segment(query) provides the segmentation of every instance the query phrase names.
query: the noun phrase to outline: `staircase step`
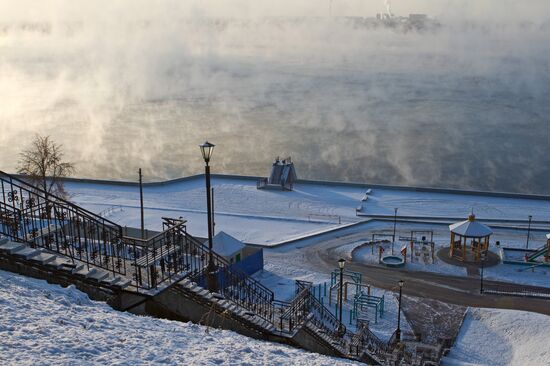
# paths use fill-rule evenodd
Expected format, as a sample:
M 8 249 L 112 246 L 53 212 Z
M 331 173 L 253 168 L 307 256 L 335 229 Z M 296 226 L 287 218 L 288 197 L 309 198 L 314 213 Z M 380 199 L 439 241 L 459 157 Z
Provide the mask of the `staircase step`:
M 206 296 L 206 295 L 210 294 L 210 291 L 209 291 L 205 289 L 201 289 L 201 290 L 197 292 L 198 294 L 202 296 Z
M 99 281 L 101 282 L 101 283 L 109 285 L 114 285 L 118 283 L 118 282 L 122 280 L 121 277 L 115 276 L 117 277 L 111 276 L 113 275 L 108 275 L 107 277 Z
M 119 278 L 121 279 L 116 283 L 113 285 L 115 286 L 123 289 L 131 285 L 132 283 L 132 281 L 128 279 L 123 278 Z
M 12 253 L 12 254 L 18 257 L 22 257 L 23 258 L 28 259 L 41 253 L 41 251 L 39 250 L 28 247 L 24 247 Z
M 55 255 L 43 252 L 36 255 L 28 259 L 31 261 L 36 262 L 43 264 L 46 264 L 54 261 L 58 257 Z
M 2 245 L 8 242 L 9 241 L 8 238 L 4 237 L 0 237 L 0 245 Z
M 83 267 L 71 269 L 71 271 L 70 272 L 75 275 L 83 277 L 87 277 L 87 275 L 94 269 L 90 270 L 87 270 L 89 269 L 85 266 L 81 266 Z
M 57 258 L 62 262 L 59 266 L 58 269 L 69 272 L 72 274 L 77 274 L 77 272 L 81 271 L 85 268 L 85 264 L 66 262 L 68 261 L 61 259 L 63 258 Z
M 60 257 L 56 256 L 55 259 L 44 264 L 46 265 L 46 266 L 55 268 L 56 269 L 61 269 L 61 267 L 67 264 L 71 264 L 70 263 L 67 259 Z
M 110 273 L 96 268 L 94 268 L 89 271 L 89 272 L 85 277 L 94 281 L 99 282 L 108 277 Z
M 12 254 L 16 251 L 20 250 L 26 247 L 26 245 L 21 243 L 13 242 L 9 241 L 5 238 L 4 238 L 6 240 L 4 243 L 0 244 L 0 252 L 6 253 L 8 254 Z

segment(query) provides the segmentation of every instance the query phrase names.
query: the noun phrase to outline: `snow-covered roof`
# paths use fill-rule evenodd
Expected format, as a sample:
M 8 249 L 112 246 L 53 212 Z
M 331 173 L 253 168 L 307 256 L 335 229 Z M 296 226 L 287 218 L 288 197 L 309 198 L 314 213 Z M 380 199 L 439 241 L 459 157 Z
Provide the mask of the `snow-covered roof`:
M 228 234 L 222 231 L 221 231 L 213 237 L 213 248 L 216 253 L 220 255 L 228 257 L 241 250 L 246 246 L 242 242 Z
M 449 226 L 450 231 L 456 234 L 467 237 L 472 237 L 476 238 L 485 237 L 491 235 L 493 232 L 489 227 L 476 221 L 474 215 L 470 215 L 467 220 L 450 225 Z

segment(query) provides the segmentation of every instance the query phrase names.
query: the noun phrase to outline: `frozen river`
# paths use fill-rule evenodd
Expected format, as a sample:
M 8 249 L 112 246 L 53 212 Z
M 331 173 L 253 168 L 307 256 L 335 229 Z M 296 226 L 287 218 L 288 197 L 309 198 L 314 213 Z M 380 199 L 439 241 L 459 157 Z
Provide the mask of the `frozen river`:
M 545 25 L 446 23 L 435 32 L 398 32 L 387 28 L 359 28 L 344 19 L 288 19 L 247 21 L 223 20 L 158 19 L 140 25 L 129 18 L 128 23 L 91 17 L 82 23 L 46 23 L 33 27 L 7 23 L 0 34 L 0 129 L 0 164 L 3 170 L 14 171 L 18 153 L 36 132 L 47 134 L 64 144 L 67 157 L 77 164 L 79 176 L 135 179 L 137 168 L 142 167 L 149 180 L 178 177 L 200 172 L 203 165 L 197 145 L 207 139 L 218 145 L 212 162 L 215 172 L 266 175 L 274 157 L 291 155 L 302 178 L 540 193 L 549 193 L 550 155 L 548 148 L 550 104 L 550 33 Z

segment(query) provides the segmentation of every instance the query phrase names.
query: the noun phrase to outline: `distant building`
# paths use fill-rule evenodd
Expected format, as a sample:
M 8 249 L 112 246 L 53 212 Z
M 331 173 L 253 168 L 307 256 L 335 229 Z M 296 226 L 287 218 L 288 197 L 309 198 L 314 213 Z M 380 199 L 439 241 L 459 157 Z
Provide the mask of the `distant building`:
M 297 180 L 297 176 L 295 168 L 293 162 L 291 161 L 291 157 L 281 160 L 278 156 L 272 166 L 271 174 L 268 178 L 264 178 L 258 181 L 257 188 L 260 189 L 270 189 L 293 190 L 293 185 Z

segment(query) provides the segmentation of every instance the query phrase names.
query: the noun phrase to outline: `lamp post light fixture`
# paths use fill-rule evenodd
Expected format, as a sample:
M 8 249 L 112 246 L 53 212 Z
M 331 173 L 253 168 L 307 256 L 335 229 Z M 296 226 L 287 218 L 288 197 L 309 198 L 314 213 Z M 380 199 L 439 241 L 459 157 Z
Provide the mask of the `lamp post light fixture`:
M 404 283 L 404 281 L 403 280 L 399 280 L 398 284 L 399 286 L 399 290 L 398 309 L 398 320 L 396 334 L 396 339 L 399 343 L 401 341 L 401 337 L 400 320 L 401 311 L 402 295 L 402 290 Z
M 532 217 L 532 215 L 529 215 L 528 218 L 528 229 L 527 234 L 526 249 L 528 249 L 529 242 L 530 236 L 530 232 Z
M 342 318 L 343 298 L 343 273 L 345 265 L 345 259 L 341 258 L 338 262 L 339 267 L 340 271 L 339 286 L 339 321 L 341 325 L 342 323 Z
M 213 240 L 212 214 L 211 191 L 211 185 L 210 168 L 209 164 L 215 145 L 207 141 L 199 146 L 205 163 L 205 172 L 207 207 L 208 240 L 208 254 L 207 277 L 207 283 L 208 289 L 212 292 L 218 291 L 217 290 L 216 270 L 213 257 Z
M 396 227 L 397 215 L 398 208 L 394 208 L 394 218 L 393 233 L 392 240 L 391 255 L 394 255 L 394 247 L 396 231 Z

